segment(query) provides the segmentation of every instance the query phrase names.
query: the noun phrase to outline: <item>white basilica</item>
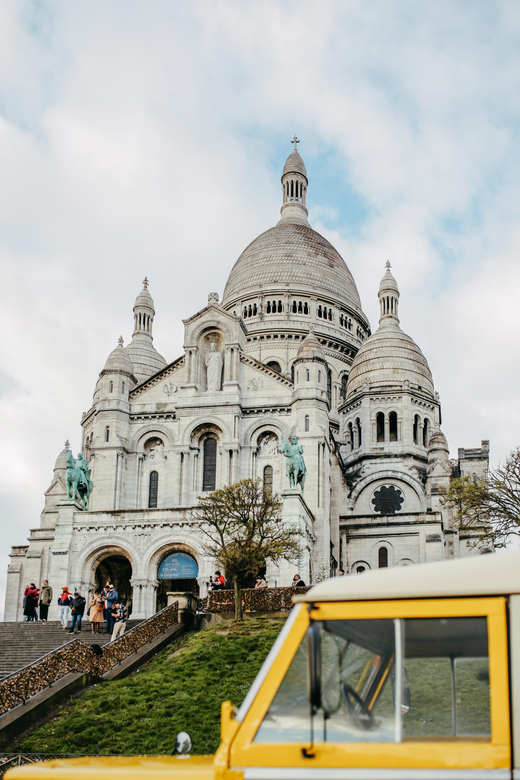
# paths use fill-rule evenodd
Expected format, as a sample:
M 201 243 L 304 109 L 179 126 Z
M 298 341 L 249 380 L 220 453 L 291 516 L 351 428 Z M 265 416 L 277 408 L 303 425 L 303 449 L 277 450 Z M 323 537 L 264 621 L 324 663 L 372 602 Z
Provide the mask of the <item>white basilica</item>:
M 169 363 L 153 347 L 154 304 L 146 281 L 134 304 L 132 341 L 125 347 L 122 340 L 108 357 L 96 383 L 92 406 L 82 419 L 82 456 L 89 461 L 93 489 L 88 510 L 66 497 L 66 448 L 58 456 L 38 528 L 32 530 L 28 545 L 13 547 L 8 572 L 5 620 L 21 620 L 24 586 L 47 578 L 56 593 L 64 584 L 85 594 L 110 578 L 137 618 L 149 616 L 166 604 L 166 593 L 193 590 L 204 596 L 215 563 L 205 552 L 195 512 L 198 495 L 247 477 L 258 479 L 282 496 L 284 521 L 300 523 L 303 534 L 301 560 L 276 567 L 266 561 L 266 578 L 270 586 L 288 585 L 297 570 L 308 584 L 343 569 L 347 575 L 378 567 L 413 564 L 476 552 L 471 539 L 458 534 L 440 503 L 440 491 L 454 475 L 483 474 L 488 466 L 489 442 L 474 450 L 459 449 L 457 460 L 450 460 L 447 442 L 441 431 L 440 401 L 426 359 L 414 341 L 401 330 L 398 317 L 399 290 L 388 263 L 379 288 L 380 322 L 373 336 L 353 278 L 341 256 L 307 221 L 307 171 L 295 144 L 283 168 L 281 217 L 277 224 L 250 243 L 232 268 L 222 297 L 210 292 L 207 305 L 185 321 L 184 352 Z M 307 470 L 305 493 L 289 487 L 280 443 L 294 435 L 302 446 Z

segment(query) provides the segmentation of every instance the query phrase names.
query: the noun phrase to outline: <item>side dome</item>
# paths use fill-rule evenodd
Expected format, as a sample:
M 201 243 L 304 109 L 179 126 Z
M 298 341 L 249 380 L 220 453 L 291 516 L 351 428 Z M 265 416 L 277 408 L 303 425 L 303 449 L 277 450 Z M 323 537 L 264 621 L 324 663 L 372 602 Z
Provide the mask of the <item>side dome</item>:
M 434 388 L 431 372 L 425 357 L 415 342 L 397 326 L 396 328 L 381 327 L 365 342 L 354 359 L 348 379 L 347 390 L 347 397 L 358 391 L 366 381 L 374 386 L 381 386 L 401 383 L 407 380 L 413 385 L 419 386 L 433 394 Z
M 68 440 L 67 440 L 62 450 L 59 454 L 55 462 L 54 471 L 54 475 L 58 477 L 63 477 L 67 468 L 66 454 L 70 446 Z
M 124 347 L 122 337 L 120 337 L 118 345 L 110 354 L 107 359 L 102 373 L 121 372 L 133 376 L 134 374 L 134 367 L 131 359 L 127 351 Z
M 335 248 L 322 236 L 308 225 L 282 219 L 276 226 L 261 234 L 243 252 L 231 270 L 224 292 L 222 305 L 226 307 L 249 295 L 258 294 L 260 288 L 267 291 L 271 288 L 288 288 L 319 296 L 322 292 L 355 311 L 361 312 L 361 304 L 356 284 L 346 264 Z
M 162 355 L 156 350 L 151 341 L 146 339 L 139 335 L 135 335 L 127 348 L 128 353 L 130 353 L 135 375 L 140 383 L 162 369 L 167 365 L 166 361 Z
M 380 324 L 378 329 L 362 346 L 353 361 L 347 384 L 347 399 L 359 391 L 365 382 L 374 387 L 381 387 L 389 385 L 402 384 L 407 380 L 411 386 L 419 387 L 434 396 L 433 378 L 428 363 L 422 352 L 413 339 L 401 330 L 397 313 L 399 294 L 397 283 L 390 271 L 390 263 L 388 262 L 379 290 L 380 310 Z

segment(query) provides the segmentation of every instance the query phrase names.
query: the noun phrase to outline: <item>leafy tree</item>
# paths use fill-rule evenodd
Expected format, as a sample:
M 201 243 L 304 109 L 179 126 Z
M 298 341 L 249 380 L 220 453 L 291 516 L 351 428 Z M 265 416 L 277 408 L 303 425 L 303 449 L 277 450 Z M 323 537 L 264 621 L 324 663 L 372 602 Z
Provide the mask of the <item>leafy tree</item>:
M 247 479 L 214 491 L 207 496 L 199 497 L 198 511 L 201 522 L 201 529 L 208 539 L 205 546 L 207 552 L 215 557 L 219 566 L 234 580 L 235 600 L 235 620 L 243 620 L 242 609 L 241 588 L 243 579 L 249 575 L 257 574 L 268 559 L 275 563 L 282 559 L 293 560 L 301 553 L 299 541 L 302 533 L 295 525 L 283 525 L 281 518 L 282 505 L 278 497 L 263 489 L 262 481 Z
M 452 510 L 455 526 L 459 529 L 478 531 L 479 537 L 478 543 L 489 541 L 496 547 L 505 547 L 512 537 L 520 535 L 520 447 L 511 452 L 505 463 L 496 469 L 491 469 L 485 478 L 464 477 L 453 480 L 449 488 L 443 492 L 442 504 Z

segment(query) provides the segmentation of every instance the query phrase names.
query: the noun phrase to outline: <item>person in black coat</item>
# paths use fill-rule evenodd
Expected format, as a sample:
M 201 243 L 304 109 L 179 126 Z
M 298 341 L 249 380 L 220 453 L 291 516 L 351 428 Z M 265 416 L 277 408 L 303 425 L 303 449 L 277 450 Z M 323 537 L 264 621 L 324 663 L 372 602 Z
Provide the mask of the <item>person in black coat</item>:
M 69 633 L 79 633 L 81 630 L 81 625 L 86 603 L 86 599 L 76 591 L 73 598 L 71 611 L 72 615 L 72 620 Z
M 25 600 L 23 614 L 28 621 L 38 621 L 38 617 L 36 609 L 38 605 L 39 591 L 35 584 L 31 583 L 25 590 L 24 595 Z

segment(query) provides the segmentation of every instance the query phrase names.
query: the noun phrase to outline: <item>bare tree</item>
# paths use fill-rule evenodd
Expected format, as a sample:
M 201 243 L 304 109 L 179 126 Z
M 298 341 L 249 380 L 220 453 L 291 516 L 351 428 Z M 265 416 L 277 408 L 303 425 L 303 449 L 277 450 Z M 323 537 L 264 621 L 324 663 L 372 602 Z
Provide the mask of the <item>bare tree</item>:
M 467 476 L 453 480 L 449 489 L 445 490 L 441 503 L 452 511 L 455 526 L 460 530 L 469 530 L 477 532 L 478 544 L 488 542 L 495 547 L 506 547 L 511 538 L 520 536 L 520 447 L 512 451 L 504 464 L 495 469 L 491 469 L 485 478 L 478 478 Z
M 276 563 L 283 559 L 294 560 L 300 553 L 301 530 L 293 525 L 284 525 L 281 518 L 282 505 L 278 497 L 263 489 L 262 481 L 247 479 L 214 491 L 207 496 L 199 497 L 198 508 L 202 531 L 207 538 L 205 549 L 216 558 L 218 565 L 224 569 L 226 576 L 234 578 L 235 602 L 235 620 L 242 620 L 241 586 L 244 578 L 258 573 L 268 560 Z

